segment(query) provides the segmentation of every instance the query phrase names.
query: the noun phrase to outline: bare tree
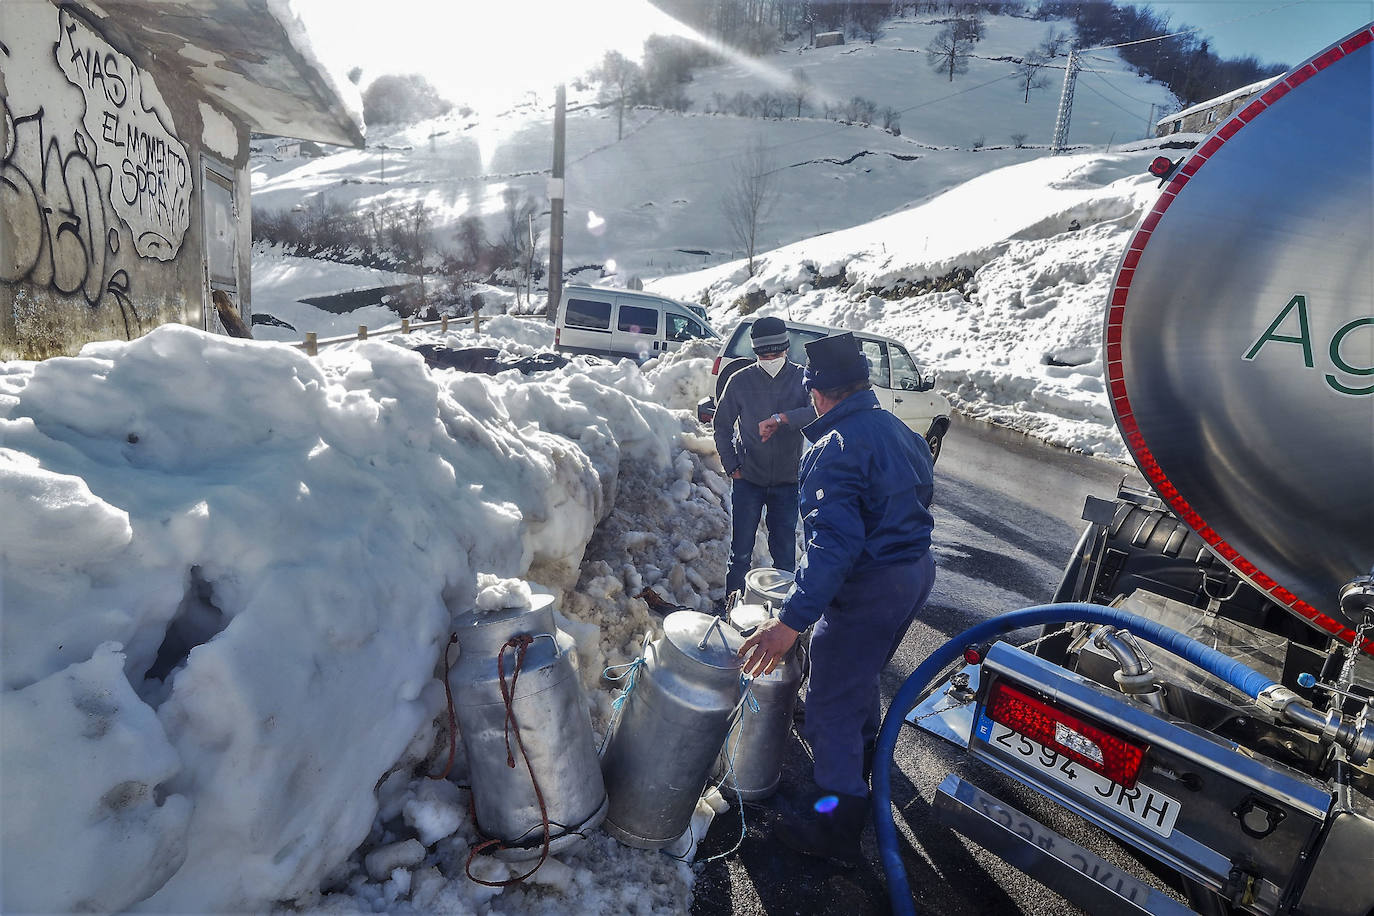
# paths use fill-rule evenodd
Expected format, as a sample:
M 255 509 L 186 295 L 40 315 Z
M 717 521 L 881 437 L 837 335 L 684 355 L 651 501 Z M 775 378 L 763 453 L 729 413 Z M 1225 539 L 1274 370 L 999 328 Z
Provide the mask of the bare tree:
M 1032 89 L 1040 89 L 1045 87 L 1047 82 L 1041 71 L 1048 62 L 1038 49 L 1026 55 L 1026 57 L 1016 64 L 1014 69 L 1017 76 L 1018 85 L 1023 89 L 1023 104 L 1028 103 L 1029 93 Z
M 1028 134 L 1023 132 L 1019 132 L 1009 135 L 1016 149 L 1020 149 L 1024 147 L 1025 142 L 1028 137 Z
M 1070 40 L 1069 36 L 1050 27 L 1037 49 L 1047 61 L 1060 56 L 1064 55 Z
M 498 244 L 502 252 L 502 259 L 506 265 L 515 267 L 522 282 L 527 284 L 533 272 L 534 253 L 539 237 L 538 232 L 533 229 L 533 218 L 539 207 L 534 198 L 528 195 L 522 196 L 517 188 L 507 186 L 502 193 L 503 205 L 502 231 Z M 520 301 L 520 285 L 516 286 L 517 305 Z
M 721 206 L 732 236 L 744 249 L 747 255 L 749 276 L 754 275 L 754 258 L 761 225 L 776 204 L 775 165 L 761 141 L 755 141 L 748 150 L 736 160 L 731 179 L 725 188 Z
M 947 72 L 950 83 L 956 73 L 962 74 L 967 71 L 968 61 L 974 41 L 967 35 L 959 35 L 952 27 L 945 27 L 930 43 L 927 48 L 932 56 L 932 67 L 938 72 Z
M 796 116 L 800 118 L 803 106 L 809 103 L 813 91 L 811 79 L 804 69 L 793 70 L 793 77 L 788 89 L 787 96 L 789 102 L 795 102 L 796 108 Z
M 643 79 L 642 70 L 638 64 L 616 51 L 608 49 L 601 63 L 589 74 L 591 79 L 600 83 L 599 99 L 615 104 L 617 112 L 618 140 L 623 138 L 623 119 L 625 107 L 632 102 L 639 90 Z

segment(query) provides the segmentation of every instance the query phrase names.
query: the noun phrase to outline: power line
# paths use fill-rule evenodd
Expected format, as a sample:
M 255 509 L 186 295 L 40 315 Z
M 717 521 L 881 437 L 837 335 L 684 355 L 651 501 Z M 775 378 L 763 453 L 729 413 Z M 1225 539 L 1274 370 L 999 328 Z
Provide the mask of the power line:
M 1107 86 L 1123 96 L 1142 105 L 1147 105 L 1152 103 L 1135 97 L 1126 92 L 1107 80 L 1102 72 L 1089 68 L 1082 68 L 1084 72 L 1091 73 L 1096 76 Z

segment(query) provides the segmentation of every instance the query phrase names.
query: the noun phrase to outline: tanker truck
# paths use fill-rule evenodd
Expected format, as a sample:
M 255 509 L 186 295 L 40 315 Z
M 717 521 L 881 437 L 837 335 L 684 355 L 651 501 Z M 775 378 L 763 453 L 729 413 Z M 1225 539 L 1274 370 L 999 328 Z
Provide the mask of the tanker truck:
M 1374 322 L 1374 27 L 1364 27 L 1289 72 L 1176 161 L 1155 160 L 1161 193 L 1130 236 L 1105 304 L 1103 365 L 1116 424 L 1145 483 L 1086 500 L 1084 531 L 1050 604 L 1005 613 L 956 637 L 920 665 L 895 698 L 880 735 L 873 789 L 879 846 L 894 912 L 915 913 L 894 821 L 888 773 L 898 731 L 913 724 L 960 747 L 983 766 L 958 767 L 932 793 L 934 817 L 1094 914 L 1232 913 L 1367 916 L 1374 914 Z M 1130 849 L 1125 869 L 1084 848 L 1096 829 Z

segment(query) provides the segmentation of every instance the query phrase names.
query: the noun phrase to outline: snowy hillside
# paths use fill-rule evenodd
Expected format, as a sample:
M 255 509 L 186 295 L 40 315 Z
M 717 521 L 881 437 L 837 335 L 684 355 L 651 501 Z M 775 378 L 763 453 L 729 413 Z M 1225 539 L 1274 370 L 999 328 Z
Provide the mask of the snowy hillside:
M 720 214 L 723 189 L 738 157 L 758 142 L 776 167 L 777 201 L 761 227 L 763 249 L 870 221 L 992 170 L 1045 155 L 1057 111 L 1062 58 L 1042 72 L 1048 82 L 1024 103 L 1012 60 L 1030 52 L 1052 30 L 1071 32 L 1071 23 L 990 16 L 966 72 L 951 81 L 932 69 L 925 48 L 945 24 L 936 19 L 894 20 L 874 45 L 863 43 L 813 50 L 786 49 L 755 62 L 730 62 L 699 70 L 685 88 L 694 103 L 686 114 L 646 108 L 626 112 L 624 139 L 617 141 L 615 111 L 595 106 L 595 91 L 571 92 L 568 117 L 565 269 L 608 265 L 608 274 L 658 276 L 733 260 L 743 254 Z M 396 131 L 370 130 L 367 147 L 312 160 L 259 157 L 253 165 L 253 206 L 257 212 L 339 202 L 358 212 L 423 201 L 435 209 L 434 234 L 441 245 L 454 246 L 453 226 L 463 214 L 480 213 L 494 229 L 502 208 L 501 193 L 511 187 L 543 201 L 552 160 L 552 114 L 547 97 L 506 111 L 450 116 Z M 1174 104 L 1166 89 L 1131 72 L 1111 51 L 1085 58 L 1070 134 L 1071 144 L 1119 144 L 1145 136 L 1153 103 L 1160 111 Z M 714 113 L 716 95 L 761 94 L 786 85 L 797 70 L 804 71 L 814 90 L 802 117 L 777 120 Z M 824 105 L 858 95 L 901 113 L 900 137 L 875 126 L 848 125 L 823 118 Z M 1028 149 L 1012 149 L 1012 134 L 1025 133 Z
M 690 301 L 709 301 L 713 326 L 729 329 L 739 320 L 747 298 L 767 297 L 755 313 L 885 334 L 903 341 L 921 364 L 938 374 L 938 386 L 963 413 L 1020 429 L 1059 445 L 1124 459 L 1125 452 L 1103 391 L 1100 354 L 1104 304 L 1109 282 L 1131 229 L 1158 192 L 1145 168 L 1158 150 L 1046 157 L 981 176 L 914 208 L 862 226 L 786 246 L 762 256 L 752 279 L 739 263 L 650 282 L 650 288 Z

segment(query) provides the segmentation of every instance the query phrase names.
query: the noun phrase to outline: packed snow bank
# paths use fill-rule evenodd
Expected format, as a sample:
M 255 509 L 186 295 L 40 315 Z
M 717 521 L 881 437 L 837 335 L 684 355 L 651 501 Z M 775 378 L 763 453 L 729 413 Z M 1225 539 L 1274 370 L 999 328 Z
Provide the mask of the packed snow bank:
M 377 906 L 485 912 L 495 892 L 460 877 L 474 833 L 456 789 L 424 778 L 448 762 L 441 661 L 452 617 L 474 606 L 480 574 L 525 580 L 558 597 L 590 687 L 604 663 L 625 660 L 654 622 L 634 593 L 648 584 L 673 602 L 702 607 L 721 592 L 725 551 L 724 477 L 692 418 L 651 402 L 661 380 L 631 364 L 577 360 L 557 372 L 490 377 L 427 369 L 419 355 L 393 343 L 368 340 L 309 359 L 295 349 L 165 326 L 136 341 L 89 344 L 77 358 L 0 365 L 0 644 L 3 655 L 3 908 L 16 911 L 119 910 L 198 912 L 266 909 L 276 900 L 346 910 Z M 544 884 L 504 893 L 503 912 L 605 909 L 627 893 L 643 912 L 681 912 L 690 896 L 690 871 L 660 855 L 627 850 L 599 835 L 548 867 Z M 505 318 L 510 335 L 540 341 L 548 326 Z M 589 699 L 602 724 L 610 696 L 596 690 Z M 477 866 L 499 878 L 509 867 L 493 861 Z
M 937 373 L 937 386 L 963 414 L 1011 426 L 1056 444 L 1119 459 L 1127 457 L 1104 393 L 1100 352 L 1108 287 L 1132 227 L 1157 193 L 1155 180 L 1144 172 L 1154 150 L 1121 154 L 1089 154 L 1038 159 L 979 176 L 909 210 L 861 226 L 789 245 L 758 256 L 753 278 L 742 262 L 650 282 L 653 290 L 691 301 L 708 295 L 712 324 L 727 333 L 745 312 L 887 335 L 902 341 L 923 367 Z

